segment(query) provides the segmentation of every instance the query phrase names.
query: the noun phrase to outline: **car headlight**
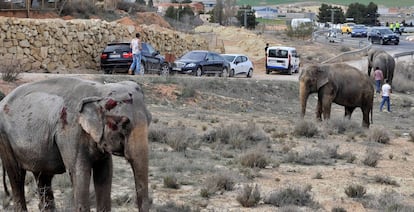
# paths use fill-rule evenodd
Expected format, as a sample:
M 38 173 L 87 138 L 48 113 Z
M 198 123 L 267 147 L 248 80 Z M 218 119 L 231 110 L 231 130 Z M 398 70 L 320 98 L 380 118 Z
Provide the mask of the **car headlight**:
M 194 63 L 190 63 L 185 66 L 190 68 L 192 67 L 195 67 L 197 65 Z

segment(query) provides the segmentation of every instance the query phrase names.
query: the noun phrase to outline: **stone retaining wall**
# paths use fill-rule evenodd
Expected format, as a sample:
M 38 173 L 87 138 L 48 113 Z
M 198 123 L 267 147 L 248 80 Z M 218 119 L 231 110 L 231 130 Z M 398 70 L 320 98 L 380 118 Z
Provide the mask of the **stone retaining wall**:
M 0 17 L 0 59 L 7 59 L 20 60 L 24 71 L 41 70 L 52 71 L 58 68 L 79 68 L 98 69 L 100 61 L 100 54 L 107 43 L 113 42 L 124 41 L 128 42 L 138 29 L 134 26 L 130 25 L 124 25 L 114 22 L 109 22 L 96 19 L 88 20 L 36 19 L 26 19 L 20 18 Z M 146 26 L 142 25 L 138 30 L 142 35 L 142 40 L 150 43 L 163 54 L 168 53 L 176 55 L 180 55 L 189 50 L 198 49 L 208 49 L 208 43 L 202 38 L 195 35 L 184 34 L 155 26 Z

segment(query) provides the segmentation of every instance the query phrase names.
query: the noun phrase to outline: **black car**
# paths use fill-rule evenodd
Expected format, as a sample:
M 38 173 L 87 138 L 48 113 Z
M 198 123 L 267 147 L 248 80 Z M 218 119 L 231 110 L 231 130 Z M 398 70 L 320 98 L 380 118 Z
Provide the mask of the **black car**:
M 101 54 L 100 68 L 104 71 L 105 74 L 120 73 L 127 73 L 128 70 L 133 60 L 132 53 L 130 46 L 130 43 L 111 43 L 107 45 Z M 148 73 L 154 73 L 158 74 L 163 75 L 169 74 L 170 70 L 170 66 L 168 62 L 165 61 L 165 57 L 161 55 L 159 51 L 155 50 L 149 43 L 142 42 L 142 48 L 141 52 L 142 56 L 141 63 L 141 72 Z
M 229 62 L 224 59 L 220 54 L 213 52 L 202 50 L 196 50 L 188 52 L 178 59 L 173 62 L 172 67 L 172 71 L 178 73 L 187 74 L 191 74 L 197 76 L 212 74 L 216 74 L 220 76 L 228 76 L 228 72 L 230 68 Z
M 392 43 L 396 45 L 400 44 L 399 43 L 399 36 L 387 27 L 373 27 L 369 33 L 368 34 L 368 40 L 372 43 L 378 43 L 382 45 L 385 44 Z

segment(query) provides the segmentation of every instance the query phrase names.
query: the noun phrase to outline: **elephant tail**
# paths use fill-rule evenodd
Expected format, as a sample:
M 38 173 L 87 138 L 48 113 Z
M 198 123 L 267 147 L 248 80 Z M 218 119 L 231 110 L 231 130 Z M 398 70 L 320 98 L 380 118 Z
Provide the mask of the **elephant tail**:
M 3 167 L 3 185 L 5 192 L 6 196 L 10 196 L 10 194 L 7 187 L 6 180 L 6 171 L 4 165 Z

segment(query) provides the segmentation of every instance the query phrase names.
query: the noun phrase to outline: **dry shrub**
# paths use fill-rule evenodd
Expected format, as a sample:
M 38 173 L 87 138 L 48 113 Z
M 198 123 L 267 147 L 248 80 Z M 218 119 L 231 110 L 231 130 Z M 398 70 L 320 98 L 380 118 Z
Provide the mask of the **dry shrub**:
M 96 7 L 92 1 L 73 1 L 65 4 L 64 5 L 61 11 L 61 15 L 64 16 L 74 16 L 83 18 L 87 19 L 92 15 L 96 15 L 98 12 L 99 8 L 97 6 Z
M 370 130 L 369 139 L 371 141 L 378 142 L 376 143 L 388 144 L 390 141 L 390 137 L 388 131 L 384 128 L 374 128 Z
M 180 126 L 176 128 L 168 127 L 168 128 L 160 124 L 154 124 L 150 126 L 148 137 L 149 141 L 154 142 L 164 143 L 169 145 L 172 149 L 178 152 L 182 152 L 186 150 L 188 146 L 196 143 L 197 136 L 193 129 L 187 128 L 184 126 Z
M 376 175 L 375 177 L 374 175 L 374 180 L 376 183 L 388 185 L 399 186 L 399 184 L 394 180 L 389 177 L 385 176 Z
M 345 193 L 348 197 L 355 198 L 362 198 L 366 193 L 366 189 L 365 187 L 361 185 L 356 184 L 354 185 L 349 185 L 349 186 L 345 188 Z
M 244 149 L 259 143 L 263 141 L 269 141 L 269 138 L 262 128 L 258 127 L 254 122 L 249 122 L 245 125 L 241 125 L 236 123 L 228 125 L 222 125 L 209 132 L 204 135 L 202 140 L 205 142 L 210 143 L 218 142 L 224 144 L 228 144 L 234 148 L 240 149 Z
M 294 135 L 298 136 L 311 137 L 312 137 L 318 134 L 318 129 L 315 124 L 315 123 L 307 121 L 301 121 L 297 123 L 296 124 L 294 130 Z
M 263 154 L 263 151 L 257 150 L 244 154 L 245 155 L 241 156 L 240 161 L 241 165 L 252 168 L 258 167 L 256 168 L 265 168 L 269 163 L 267 158 L 266 155 Z
M 239 203 L 244 207 L 252 207 L 257 205 L 261 198 L 259 189 L 258 189 L 257 185 L 252 186 L 248 185 L 244 185 L 242 190 L 236 198 Z
M 393 90 L 400 92 L 413 92 L 414 90 L 414 62 L 400 62 L 396 63 L 396 68 L 394 73 L 393 84 L 392 82 L 393 88 Z
M 19 75 L 19 74 L 23 72 L 22 61 L 21 59 L 10 58 L 6 58 L 1 60 L 0 61 L 1 65 L 2 64 L 0 67 L 0 73 L 1 71 L 2 78 L 4 81 L 11 82 L 16 81 Z
M 163 183 L 165 188 L 179 189 L 180 187 L 179 183 L 177 182 L 177 178 L 174 176 L 168 175 L 163 178 Z
M 173 202 L 169 202 L 165 205 L 159 206 L 155 208 L 155 211 L 158 212 L 191 212 L 193 211 L 190 206 L 182 205 L 177 205 L 177 204 Z
M 409 134 L 410 140 L 410 141 L 414 142 L 414 130 L 411 130 Z
M 341 207 L 335 207 L 331 209 L 331 212 L 347 212 L 346 209 L 345 209 Z
M 358 123 L 352 121 L 352 120 L 344 118 L 340 119 L 332 119 L 327 122 L 326 123 L 325 128 L 327 128 L 330 132 L 338 134 L 343 134 L 347 132 L 361 133 L 363 132 L 361 128 Z
M 381 158 L 381 154 L 379 154 L 376 150 L 372 149 L 368 149 L 366 153 L 365 157 L 363 161 L 363 164 L 371 167 L 376 167 L 380 158 Z
M 279 207 L 290 205 L 303 206 L 309 206 L 311 207 L 316 205 L 310 193 L 311 189 L 311 186 L 300 187 L 296 186 L 288 186 L 290 187 L 280 189 L 275 191 L 272 191 L 269 196 L 265 198 L 264 203 L 273 205 Z
M 215 194 L 216 192 L 221 191 L 229 191 L 233 190 L 235 183 L 235 179 L 231 173 L 226 172 L 222 172 L 217 174 L 216 174 L 209 177 L 205 180 L 205 184 L 201 190 L 200 191 L 200 195 L 203 197 L 207 198 Z
M 310 149 L 303 149 L 305 150 L 299 152 L 295 151 L 291 151 L 285 156 L 285 160 L 283 161 L 290 163 L 294 163 L 306 165 L 318 165 L 316 164 L 329 165 L 335 163 L 335 159 L 339 159 L 343 157 L 337 153 L 338 145 L 321 145 L 318 149 L 317 147 Z
M 406 199 L 403 194 L 400 194 L 395 191 L 391 189 L 384 189 L 384 191 L 380 192 L 379 196 L 367 199 L 361 203 L 367 208 L 375 209 L 375 211 L 400 212 L 410 212 L 414 211 L 414 206 L 412 205 L 406 205 L 406 202 L 408 202 L 411 200 Z

